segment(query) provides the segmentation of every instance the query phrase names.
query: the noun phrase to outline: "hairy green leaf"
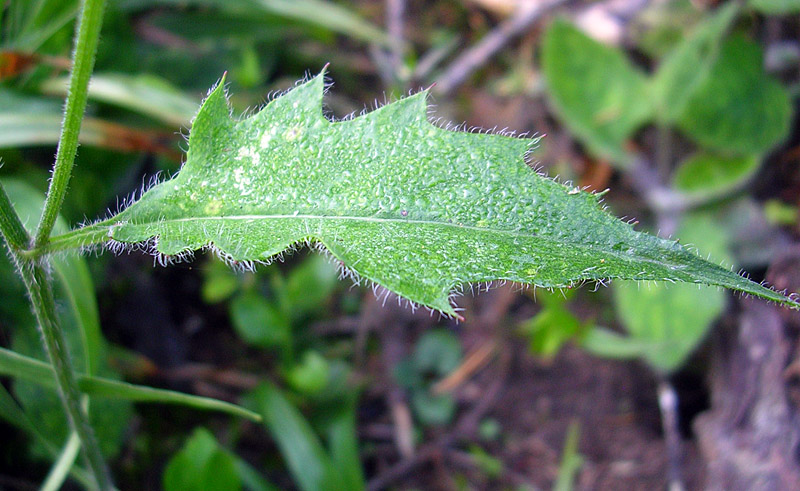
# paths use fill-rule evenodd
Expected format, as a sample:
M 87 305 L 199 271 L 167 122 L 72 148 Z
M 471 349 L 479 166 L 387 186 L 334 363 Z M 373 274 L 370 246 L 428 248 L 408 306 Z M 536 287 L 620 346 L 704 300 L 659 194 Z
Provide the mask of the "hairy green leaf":
M 661 373 L 670 373 L 679 368 L 700 342 L 714 321 L 724 309 L 725 299 L 722 291 L 718 289 L 687 284 L 668 285 L 660 284 L 638 285 L 632 282 L 621 282 L 614 285 L 614 297 L 617 314 L 628 332 L 628 336 L 617 340 L 613 334 L 600 332 L 584 338 L 584 347 L 602 356 L 621 357 L 634 353 Z M 727 234 L 717 226 L 710 215 L 689 215 L 681 225 L 679 232 L 686 240 L 698 245 L 702 245 L 716 258 L 730 261 Z
M 170 256 L 209 246 L 231 261 L 266 261 L 301 242 L 322 244 L 348 271 L 422 305 L 453 315 L 450 293 L 462 284 L 505 279 L 545 287 L 564 287 L 586 280 L 613 278 L 673 280 L 719 285 L 798 307 L 798 303 L 704 260 L 674 242 L 634 231 L 632 226 L 610 216 L 600 207 L 600 196 L 542 177 L 525 164 L 524 156 L 538 140 L 446 130 L 428 123 L 425 91 L 351 120 L 331 122 L 322 115 L 324 81 L 321 74 L 269 103 L 261 112 L 239 122 L 231 118 L 222 83 L 208 95 L 192 126 L 186 163 L 177 176 L 150 189 L 140 200 L 112 218 L 52 239 L 51 250 L 102 242 L 138 243 L 155 237 L 155 251 Z

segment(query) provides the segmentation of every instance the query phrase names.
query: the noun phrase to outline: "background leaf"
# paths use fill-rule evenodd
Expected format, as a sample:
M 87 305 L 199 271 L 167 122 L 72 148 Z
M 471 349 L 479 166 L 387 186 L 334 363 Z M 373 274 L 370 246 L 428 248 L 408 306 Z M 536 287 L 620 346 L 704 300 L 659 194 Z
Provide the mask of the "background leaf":
M 241 482 L 233 456 L 220 447 L 213 435 L 206 429 L 198 428 L 182 449 L 172 457 L 166 468 L 163 479 L 163 486 L 166 491 L 201 491 L 213 489 L 234 491 L 241 488 Z
M 79 374 L 77 378 L 79 389 L 84 393 L 112 399 L 142 402 L 153 402 L 171 404 L 178 404 L 203 410 L 218 411 L 260 422 L 260 416 L 253 412 L 225 401 L 163 389 L 132 384 L 126 382 L 99 377 L 88 376 Z M 51 391 L 55 391 L 55 382 L 50 365 L 44 362 L 0 347 L 0 374 L 7 375 L 29 382 Z
M 739 10 L 738 2 L 729 2 L 707 19 L 695 27 L 694 31 L 669 52 L 661 62 L 651 82 L 655 103 L 657 120 L 666 123 L 672 123 L 683 113 L 691 97 L 702 87 L 719 55 L 719 47 L 727 31 L 734 21 Z
M 187 126 L 196 112 L 196 102 L 183 94 L 164 80 L 152 75 L 140 75 L 134 76 L 117 73 L 93 74 L 89 87 L 88 97 L 91 99 L 117 105 L 148 116 L 175 127 Z M 40 87 L 44 93 L 65 96 L 67 91 L 68 78 L 49 79 Z
M 759 167 L 761 159 L 757 156 L 728 157 L 702 152 L 691 156 L 680 163 L 673 176 L 673 187 L 685 194 L 695 198 L 710 199 L 722 196 L 739 187 L 755 174 Z
M 800 12 L 800 1 L 796 0 L 750 0 L 748 5 L 752 8 L 767 15 L 785 15 L 797 12 Z
M 278 347 L 284 346 L 291 341 L 291 327 L 289 321 L 285 316 L 283 312 L 267 301 L 260 295 L 254 292 L 249 292 L 238 296 L 231 303 L 231 319 L 236 332 L 248 343 L 265 348 Z
M 341 475 L 332 462 L 312 428 L 295 407 L 291 405 L 276 387 L 266 383 L 254 391 L 252 398 L 257 409 L 262 415 L 267 428 L 279 447 L 299 487 L 305 491 L 326 490 L 346 490 L 343 479 L 350 478 Z
M 352 11 L 335 3 L 322 0 L 123 0 L 121 4 L 122 8 L 134 10 L 160 5 L 187 6 L 187 5 L 216 7 L 227 12 L 240 14 L 244 17 L 264 21 L 276 17 L 319 27 L 343 34 L 362 41 L 375 43 L 386 46 L 390 43 L 388 35 L 376 26 L 365 20 Z
M 57 300 L 68 307 L 58 310 L 59 320 L 64 330 L 73 365 L 78 371 L 92 375 L 98 374 L 111 378 L 119 377 L 110 368 L 105 357 L 106 348 L 101 333 L 93 283 L 85 259 L 76 255 L 53 257 L 51 263 L 56 279 L 54 293 Z M 13 391 L 29 418 L 37 422 L 40 431 L 55 441 L 66 441 L 69 430 L 58 395 L 53 391 L 23 379 L 14 379 Z M 132 410 L 131 404 L 125 400 L 91 400 L 89 413 L 91 422 L 95 427 L 100 442 L 106 455 L 115 455 L 119 450 Z M 41 346 L 39 333 L 29 309 L 18 309 L 9 305 L 9 310 L 3 309 L 3 313 L 12 319 L 11 343 L 15 351 L 43 360 L 45 356 Z M 38 191 L 19 181 L 4 179 L 3 184 L 16 209 L 28 227 L 34 224 L 40 214 L 44 198 Z M 13 291 L 22 290 L 6 257 L 2 257 L 2 283 L 7 286 L 0 287 L 0 293 L 14 284 Z M 31 450 L 37 454 L 49 457 L 50 453 L 37 442 Z M 57 232 L 67 230 L 66 223 L 59 218 L 55 228 Z
M 719 56 L 702 86 L 693 94 L 678 122 L 680 127 L 687 136 L 708 148 L 731 154 L 748 155 L 765 151 L 784 139 L 788 133 L 791 110 L 789 98 L 784 88 L 764 72 L 761 49 L 758 45 L 736 34 L 728 39 L 722 46 Z
M 621 52 L 615 48 L 603 45 L 592 39 L 565 20 L 558 20 L 553 22 L 545 33 L 542 46 L 542 69 L 547 81 L 550 99 L 557 113 L 563 121 L 588 147 L 595 154 L 612 160 L 618 164 L 626 164 L 629 159 L 623 148 L 625 142 L 637 128 L 651 117 L 653 109 L 644 75 L 634 68 Z

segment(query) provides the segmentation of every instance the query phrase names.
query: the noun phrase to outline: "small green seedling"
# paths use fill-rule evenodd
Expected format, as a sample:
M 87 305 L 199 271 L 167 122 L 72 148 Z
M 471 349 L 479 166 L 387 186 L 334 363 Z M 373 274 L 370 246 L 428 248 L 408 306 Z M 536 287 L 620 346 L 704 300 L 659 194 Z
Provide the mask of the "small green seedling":
M 411 356 L 399 363 L 395 369 L 395 376 L 399 383 L 410 392 L 411 402 L 414 413 L 423 425 L 444 425 L 450 422 L 455 413 L 456 405 L 451 394 L 434 394 L 432 390 L 436 383 L 458 368 L 462 359 L 462 351 L 459 339 L 449 331 L 439 329 L 426 332 L 418 341 Z

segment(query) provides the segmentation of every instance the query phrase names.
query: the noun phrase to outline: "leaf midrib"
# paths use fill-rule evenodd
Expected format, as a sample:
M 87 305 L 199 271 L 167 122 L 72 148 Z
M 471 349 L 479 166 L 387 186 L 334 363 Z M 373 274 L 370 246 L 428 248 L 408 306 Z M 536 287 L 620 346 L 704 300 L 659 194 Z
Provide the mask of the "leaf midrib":
M 668 261 L 660 261 L 637 255 L 633 256 L 621 253 L 599 245 L 591 245 L 565 240 L 557 240 L 551 237 L 530 232 L 517 231 L 500 228 L 482 227 L 449 222 L 400 218 L 388 218 L 364 216 L 330 215 L 288 214 L 269 215 L 259 214 L 257 215 L 245 215 L 211 216 L 162 219 L 156 221 L 142 222 L 124 221 L 107 225 L 107 229 L 128 225 L 145 226 L 184 222 L 185 223 L 199 221 L 215 220 L 224 221 L 231 220 L 238 221 L 261 220 L 294 219 L 327 220 L 345 220 L 378 223 L 391 223 L 428 225 L 458 229 L 497 233 L 522 238 L 532 238 L 559 245 L 568 245 L 589 252 L 601 252 L 613 257 L 623 260 L 633 260 L 645 262 L 661 266 L 668 266 L 674 264 Z

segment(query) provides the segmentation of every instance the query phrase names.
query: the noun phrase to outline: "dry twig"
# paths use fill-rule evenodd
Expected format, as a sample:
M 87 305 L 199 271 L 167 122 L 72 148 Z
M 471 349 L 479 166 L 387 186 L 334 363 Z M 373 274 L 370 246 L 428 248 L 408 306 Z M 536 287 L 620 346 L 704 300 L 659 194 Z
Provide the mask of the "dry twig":
M 474 45 L 465 51 L 452 62 L 443 72 L 436 82 L 435 92 L 440 95 L 447 95 L 463 83 L 475 70 L 483 65 L 512 39 L 525 31 L 543 16 L 555 8 L 565 4 L 569 0 L 543 0 L 539 2 L 529 2 L 517 14 L 503 22 Z

